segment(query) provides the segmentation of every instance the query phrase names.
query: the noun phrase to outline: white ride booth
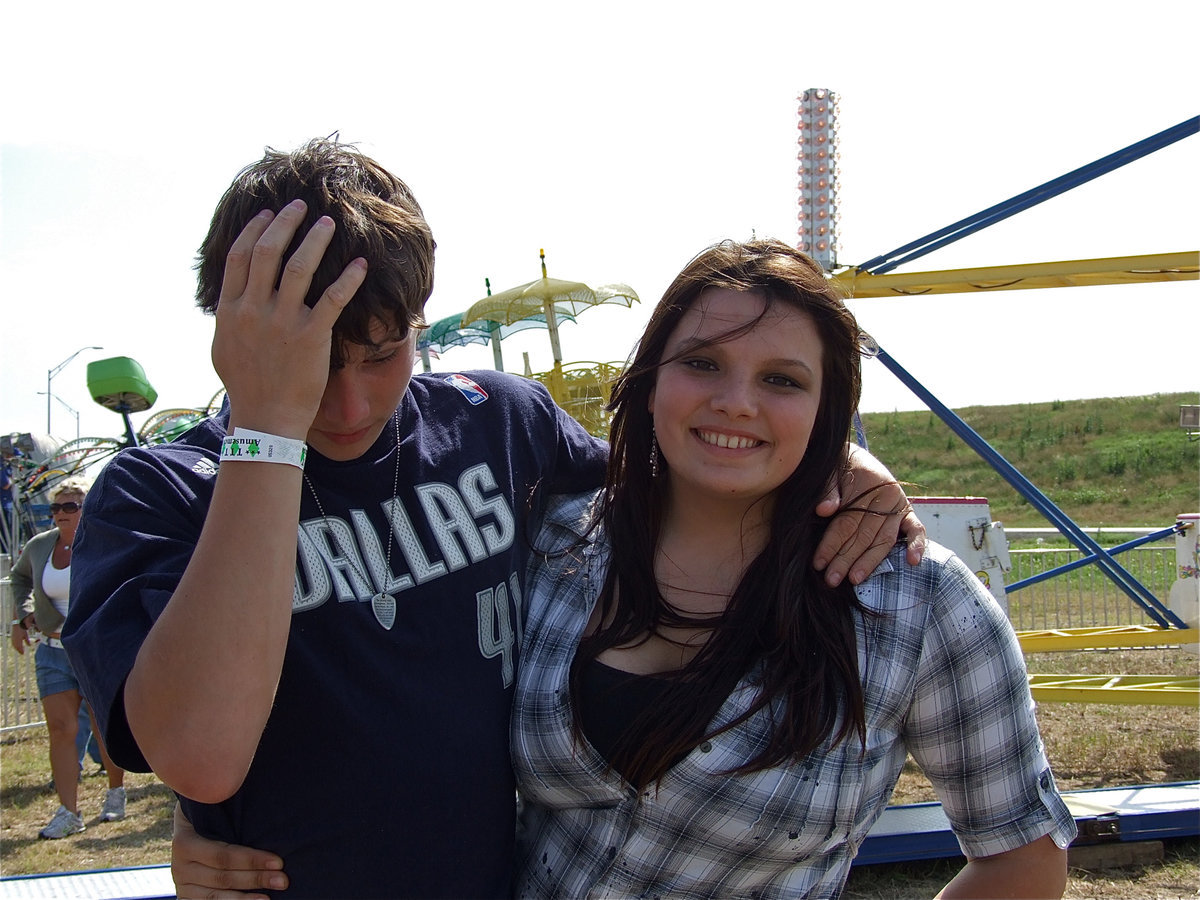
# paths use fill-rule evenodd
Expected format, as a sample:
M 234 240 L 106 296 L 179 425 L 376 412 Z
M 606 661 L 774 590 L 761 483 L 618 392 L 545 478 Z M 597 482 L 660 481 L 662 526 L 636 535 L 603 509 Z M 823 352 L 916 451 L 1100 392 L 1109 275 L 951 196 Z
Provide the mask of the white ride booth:
M 987 498 L 977 497 L 911 497 L 912 506 L 926 528 L 928 537 L 951 550 L 973 570 L 1004 610 L 1008 611 L 1004 582 L 1004 576 L 1012 567 L 1002 523 L 992 521 Z

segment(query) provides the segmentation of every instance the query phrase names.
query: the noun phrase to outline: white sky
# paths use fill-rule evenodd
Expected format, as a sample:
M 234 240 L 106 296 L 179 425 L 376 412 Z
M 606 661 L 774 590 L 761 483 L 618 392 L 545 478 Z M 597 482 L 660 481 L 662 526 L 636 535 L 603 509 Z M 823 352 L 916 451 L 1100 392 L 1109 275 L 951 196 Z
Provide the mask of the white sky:
M 120 418 L 92 402 L 86 388 L 86 361 L 120 355 L 137 358 L 160 395 L 155 409 L 204 405 L 220 386 L 208 360 L 212 321 L 193 308 L 193 257 L 216 201 L 235 173 L 269 145 L 286 148 L 337 130 L 409 182 L 423 206 L 440 247 L 429 320 L 462 311 L 483 295 L 486 276 L 496 291 L 538 278 L 541 246 L 552 277 L 634 286 L 642 306 L 591 310 L 561 330 L 565 360 L 623 360 L 664 286 L 696 251 L 723 237 L 773 236 L 796 241 L 796 95 L 806 87 L 830 87 L 841 95 L 841 263 L 860 263 L 1200 113 L 1195 53 L 1200 3 L 1152 0 L 1131 4 L 786 2 L 374 3 L 343 3 L 8 4 L 0 68 L 0 282 L 4 335 L 0 372 L 0 432 L 44 430 L 46 371 L 89 344 L 53 381 L 53 393 L 79 412 L 83 436 L 120 436 Z M 1195 390 L 1200 386 L 1200 282 L 853 302 L 861 322 L 897 360 L 950 407 Z M 1200 248 L 1200 136 L 1195 136 L 900 269 L 911 271 L 1187 250 Z M 863 410 L 916 409 L 922 404 L 875 361 L 867 364 Z M 533 329 L 504 342 L 506 368 L 519 372 L 524 349 L 538 370 L 550 366 L 546 332 Z M 448 350 L 441 368 L 491 367 L 489 347 Z M 74 415 L 55 401 L 52 431 L 61 438 L 75 437 Z

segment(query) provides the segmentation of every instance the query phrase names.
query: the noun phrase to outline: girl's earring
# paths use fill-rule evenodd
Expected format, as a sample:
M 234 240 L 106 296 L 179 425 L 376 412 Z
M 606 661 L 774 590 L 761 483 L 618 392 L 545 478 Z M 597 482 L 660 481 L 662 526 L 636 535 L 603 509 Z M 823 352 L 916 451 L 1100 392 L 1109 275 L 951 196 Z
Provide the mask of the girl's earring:
M 652 478 L 656 478 L 659 473 L 659 459 L 658 461 L 659 451 L 657 439 L 652 425 L 652 432 L 650 458 L 650 468 Z

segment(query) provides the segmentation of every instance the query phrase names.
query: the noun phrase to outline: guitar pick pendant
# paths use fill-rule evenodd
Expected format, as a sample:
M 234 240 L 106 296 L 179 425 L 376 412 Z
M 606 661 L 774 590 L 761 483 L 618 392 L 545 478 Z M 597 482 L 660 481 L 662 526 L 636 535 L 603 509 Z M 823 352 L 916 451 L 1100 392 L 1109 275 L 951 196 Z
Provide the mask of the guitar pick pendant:
M 396 509 L 400 506 L 399 494 L 400 448 L 401 436 L 398 412 L 391 417 L 395 427 L 395 437 L 396 445 L 393 451 L 395 458 L 393 476 L 392 497 L 387 506 L 387 521 L 389 538 L 384 563 L 385 571 L 389 580 L 393 578 L 391 567 L 392 547 L 395 542 Z M 381 590 L 371 597 L 372 612 L 379 623 L 385 630 L 392 630 L 396 619 L 397 605 L 395 597 Z M 307 473 L 303 473 L 303 480 L 314 500 L 326 529 L 331 527 L 320 499 Z M 368 581 L 366 573 L 352 563 L 354 569 L 364 582 Z
M 371 600 L 372 609 L 377 620 L 385 629 L 389 630 L 393 627 L 396 616 L 396 600 L 392 595 L 381 592 L 375 594 Z

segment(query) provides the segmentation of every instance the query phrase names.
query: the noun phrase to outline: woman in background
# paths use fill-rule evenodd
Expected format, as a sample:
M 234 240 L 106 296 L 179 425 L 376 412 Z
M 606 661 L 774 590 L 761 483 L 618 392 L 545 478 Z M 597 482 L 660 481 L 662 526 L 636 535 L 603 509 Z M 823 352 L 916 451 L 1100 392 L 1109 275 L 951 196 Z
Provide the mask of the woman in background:
M 60 806 L 49 823 L 38 836 L 53 840 L 86 830 L 78 808 L 78 780 L 81 761 L 76 742 L 82 700 L 79 685 L 60 639 L 69 603 L 71 551 L 88 487 L 83 480 L 69 479 L 58 483 L 51 494 L 50 511 L 54 527 L 31 538 L 14 564 L 11 574 L 14 602 L 11 637 L 12 646 L 21 654 L 31 642 L 30 632 L 42 632 L 35 656 L 35 671 L 49 735 L 51 771 Z M 93 733 L 109 783 L 100 817 L 101 821 L 115 821 L 125 817 L 124 772 L 109 759 L 93 721 Z

